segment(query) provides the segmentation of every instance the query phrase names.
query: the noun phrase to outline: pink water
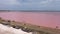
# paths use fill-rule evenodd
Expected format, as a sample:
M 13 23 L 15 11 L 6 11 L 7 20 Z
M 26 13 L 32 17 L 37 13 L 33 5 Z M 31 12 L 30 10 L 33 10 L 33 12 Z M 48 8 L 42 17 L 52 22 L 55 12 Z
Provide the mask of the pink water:
M 0 12 L 0 17 L 5 18 L 3 19 L 7 19 L 10 20 L 8 19 L 13 20 L 23 22 L 30 23 L 31 24 L 43 26 L 55 28 L 57 26 L 59 26 L 60 29 L 60 11 L 59 13 L 57 12 Z

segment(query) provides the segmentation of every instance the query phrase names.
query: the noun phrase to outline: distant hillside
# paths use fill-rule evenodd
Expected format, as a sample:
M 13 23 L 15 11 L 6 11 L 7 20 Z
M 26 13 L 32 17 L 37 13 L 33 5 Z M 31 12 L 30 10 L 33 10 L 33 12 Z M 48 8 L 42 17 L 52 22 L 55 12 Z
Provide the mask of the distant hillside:
M 0 10 L 0 12 L 60 12 L 60 11 L 56 11 L 48 10 Z

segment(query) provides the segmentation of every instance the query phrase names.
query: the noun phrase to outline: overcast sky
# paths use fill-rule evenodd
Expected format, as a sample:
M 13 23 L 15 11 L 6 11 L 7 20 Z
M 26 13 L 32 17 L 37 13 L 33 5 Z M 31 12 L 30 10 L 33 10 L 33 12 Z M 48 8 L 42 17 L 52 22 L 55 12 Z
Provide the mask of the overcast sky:
M 0 0 L 0 10 L 60 10 L 60 0 Z

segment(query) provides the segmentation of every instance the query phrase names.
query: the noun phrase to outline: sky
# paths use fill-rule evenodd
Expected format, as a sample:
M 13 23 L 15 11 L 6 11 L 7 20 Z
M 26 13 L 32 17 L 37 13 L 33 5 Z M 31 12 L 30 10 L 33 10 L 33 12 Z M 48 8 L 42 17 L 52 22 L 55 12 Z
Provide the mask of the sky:
M 60 0 L 0 0 L 0 10 L 60 10 Z

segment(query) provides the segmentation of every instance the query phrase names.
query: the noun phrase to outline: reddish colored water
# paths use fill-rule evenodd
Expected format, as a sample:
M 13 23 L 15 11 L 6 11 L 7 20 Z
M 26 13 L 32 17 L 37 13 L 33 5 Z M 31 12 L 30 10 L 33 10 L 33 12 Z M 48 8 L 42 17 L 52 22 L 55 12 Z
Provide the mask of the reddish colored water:
M 13 20 L 24 22 L 23 21 L 31 24 L 44 26 L 49 27 L 56 28 L 54 27 L 59 26 L 60 29 L 60 13 L 56 12 L 38 12 L 40 13 L 36 12 L 38 13 L 34 12 L 0 12 L 0 17 L 5 18 L 3 19 L 7 19 L 10 20 L 8 19 Z

